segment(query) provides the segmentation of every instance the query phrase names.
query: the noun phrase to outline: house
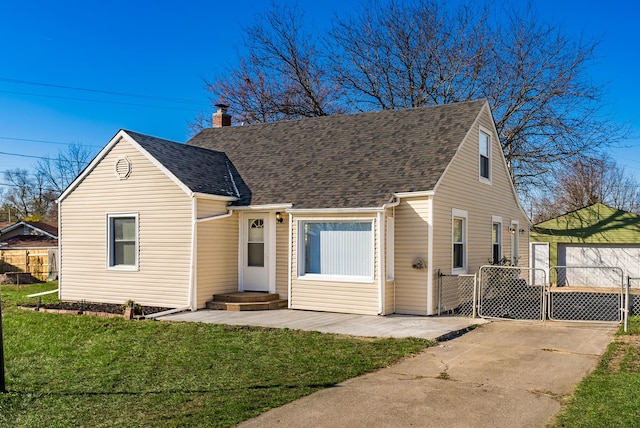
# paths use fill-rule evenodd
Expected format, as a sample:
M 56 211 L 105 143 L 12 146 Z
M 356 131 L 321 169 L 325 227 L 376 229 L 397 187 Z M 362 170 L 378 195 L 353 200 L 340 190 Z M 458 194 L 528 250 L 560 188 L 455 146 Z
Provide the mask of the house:
M 534 225 L 531 232 L 531 267 L 545 270 L 549 278 L 549 266 L 588 267 L 620 267 L 624 277 L 640 278 L 640 215 L 617 209 L 600 203 L 591 205 Z M 609 277 L 608 273 L 593 270 L 589 273 L 592 281 L 598 282 L 596 276 Z
M 6 226 L 0 230 L 0 273 L 11 272 L 25 272 L 40 280 L 53 279 L 57 278 L 57 256 L 58 246 L 57 227 L 43 222 L 36 222 L 20 221 Z
M 199 309 L 216 294 L 243 291 L 279 293 L 290 308 L 362 314 L 436 314 L 438 271 L 448 274 L 476 273 L 481 265 L 504 257 L 520 265 L 528 263 L 529 220 L 521 208 L 504 159 L 488 103 L 484 100 L 428 107 L 315 118 L 233 127 L 224 105 L 214 115 L 214 128 L 204 129 L 185 145 L 121 129 L 59 199 L 61 268 L 60 299 L 122 303 L 130 299 L 144 305 Z

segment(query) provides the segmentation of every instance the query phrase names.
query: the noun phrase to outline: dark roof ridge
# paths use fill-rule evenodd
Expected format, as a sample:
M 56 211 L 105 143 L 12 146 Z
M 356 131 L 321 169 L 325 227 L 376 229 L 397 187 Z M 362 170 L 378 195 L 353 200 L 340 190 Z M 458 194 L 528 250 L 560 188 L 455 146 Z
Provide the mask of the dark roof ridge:
M 387 114 L 391 115 L 395 113 L 426 109 L 449 108 L 456 105 L 479 103 L 483 103 L 488 100 L 485 98 L 477 98 L 479 99 L 459 101 L 442 104 L 425 105 L 414 107 L 391 109 L 386 109 L 366 111 L 354 112 L 319 116 L 305 117 L 290 119 L 283 119 L 275 121 L 261 122 L 237 125 L 233 125 L 232 127 L 253 127 L 266 126 L 276 124 L 290 124 L 303 121 L 324 120 L 357 116 L 374 115 L 382 115 Z M 205 130 L 212 131 L 220 129 L 227 129 L 230 127 L 220 127 L 216 128 L 203 128 L 199 133 Z M 194 138 L 197 134 L 188 139 L 188 141 Z

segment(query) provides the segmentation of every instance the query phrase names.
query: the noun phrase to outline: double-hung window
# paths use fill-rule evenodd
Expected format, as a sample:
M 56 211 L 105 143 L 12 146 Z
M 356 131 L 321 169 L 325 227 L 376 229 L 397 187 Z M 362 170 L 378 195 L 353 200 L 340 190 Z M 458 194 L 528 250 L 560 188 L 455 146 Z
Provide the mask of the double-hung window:
M 479 137 L 479 165 L 480 179 L 484 181 L 489 181 L 491 177 L 490 176 L 490 165 L 491 139 L 490 134 L 484 131 L 485 130 L 480 130 Z
M 454 209 L 452 213 L 452 270 L 455 272 L 466 272 L 467 223 L 467 213 L 468 212 Z
M 136 270 L 138 266 L 138 213 L 132 213 L 130 214 L 110 214 L 107 216 L 108 230 L 108 267 L 112 269 Z
M 501 253 L 501 233 L 502 233 L 501 229 L 502 225 L 501 222 L 494 219 L 492 226 L 492 264 L 500 264 L 502 258 Z
M 305 220 L 298 223 L 300 239 L 298 265 L 299 263 L 298 273 L 301 278 L 355 281 L 373 281 L 373 264 L 374 246 L 373 221 L 327 221 Z

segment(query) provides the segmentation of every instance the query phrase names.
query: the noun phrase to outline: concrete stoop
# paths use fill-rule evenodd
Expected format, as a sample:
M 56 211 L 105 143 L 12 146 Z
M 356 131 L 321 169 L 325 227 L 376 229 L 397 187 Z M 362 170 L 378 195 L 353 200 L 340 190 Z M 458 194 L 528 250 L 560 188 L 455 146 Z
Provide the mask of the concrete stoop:
M 287 307 L 287 299 L 279 299 L 279 294 L 275 293 L 257 292 L 238 292 L 215 295 L 211 301 L 206 302 L 206 308 L 211 309 L 233 311 L 247 311 L 270 310 L 281 309 Z

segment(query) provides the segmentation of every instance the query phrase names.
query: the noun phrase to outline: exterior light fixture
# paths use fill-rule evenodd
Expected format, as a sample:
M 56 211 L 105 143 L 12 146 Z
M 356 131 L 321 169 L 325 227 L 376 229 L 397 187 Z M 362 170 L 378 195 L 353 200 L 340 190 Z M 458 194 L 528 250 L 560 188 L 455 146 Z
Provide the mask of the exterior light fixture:
M 282 212 L 276 212 L 275 215 L 276 220 L 278 223 L 282 223 L 283 221 L 283 217 L 281 213 Z
M 516 229 L 512 226 L 510 227 L 508 228 L 510 229 L 508 229 L 511 234 L 514 235 L 516 233 Z

